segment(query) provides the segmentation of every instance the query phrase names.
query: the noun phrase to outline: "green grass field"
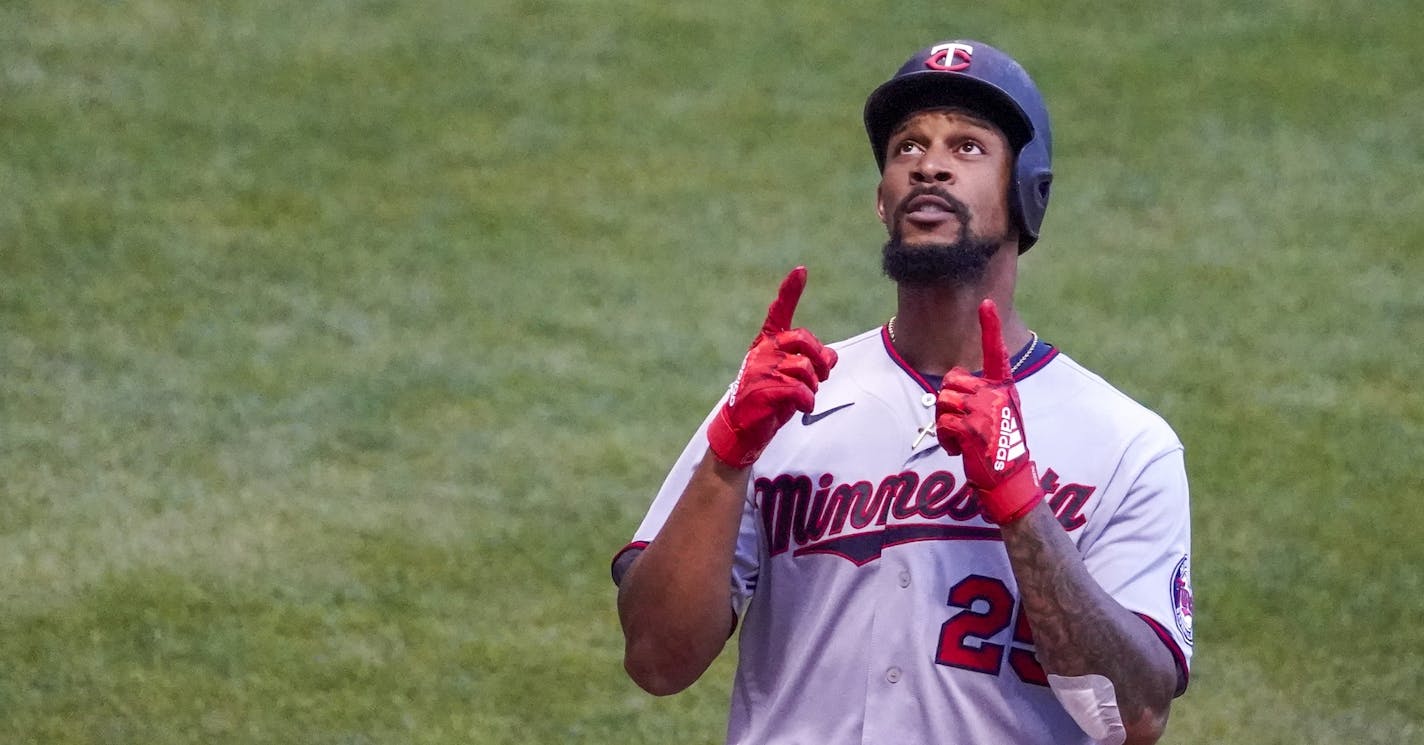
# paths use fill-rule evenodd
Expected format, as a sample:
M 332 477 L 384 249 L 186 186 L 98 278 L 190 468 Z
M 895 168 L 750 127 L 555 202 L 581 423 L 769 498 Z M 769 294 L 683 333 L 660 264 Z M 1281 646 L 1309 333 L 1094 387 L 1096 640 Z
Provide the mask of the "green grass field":
M 1017 54 L 1041 82 L 1055 118 L 1057 182 L 1042 241 L 1024 260 L 1019 307 L 1037 331 L 1165 415 L 1186 442 L 1193 495 L 1198 644 L 1191 691 L 1175 705 L 1166 743 L 1424 743 L 1424 390 L 1424 188 L 1423 16 L 1413 2 L 1203 1 L 1191 12 L 1135 2 L 888 3 L 670 3 L 598 0 L 223 2 L 0 2 L 0 743 L 716 743 L 723 737 L 731 654 L 684 695 L 653 700 L 626 679 L 607 561 L 631 534 L 671 460 L 732 375 L 780 276 L 798 262 L 812 272 L 797 320 L 833 340 L 885 321 L 893 290 L 879 274 L 873 163 L 858 120 L 864 96 L 918 46 L 951 35 L 983 37 Z

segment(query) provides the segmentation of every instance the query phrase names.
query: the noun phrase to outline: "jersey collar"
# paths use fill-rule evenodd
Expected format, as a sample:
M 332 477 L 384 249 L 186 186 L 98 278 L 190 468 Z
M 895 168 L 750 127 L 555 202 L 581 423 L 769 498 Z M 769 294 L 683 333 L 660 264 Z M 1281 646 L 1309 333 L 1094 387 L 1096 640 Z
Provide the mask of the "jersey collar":
M 911 367 L 899 354 L 890 339 L 888 325 L 883 325 L 881 329 L 881 339 L 888 356 L 898 367 L 928 393 L 936 393 L 938 389 L 938 381 L 933 381 Z M 1058 354 L 1058 348 L 1040 339 L 1031 356 L 1023 362 L 1014 378 L 1015 382 L 1021 381 L 1042 369 Z M 1025 351 L 1021 349 L 1014 356 Z M 976 371 L 978 376 L 983 371 Z

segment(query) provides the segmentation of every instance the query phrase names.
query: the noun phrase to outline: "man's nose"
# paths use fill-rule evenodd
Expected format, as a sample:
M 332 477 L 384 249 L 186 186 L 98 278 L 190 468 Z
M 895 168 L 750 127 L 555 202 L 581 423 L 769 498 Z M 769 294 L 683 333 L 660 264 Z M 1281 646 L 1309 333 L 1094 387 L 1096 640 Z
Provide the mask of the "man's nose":
M 948 156 L 941 150 L 936 148 L 925 154 L 916 164 L 912 172 L 912 179 L 917 183 L 939 183 L 943 184 L 953 182 L 953 173 Z

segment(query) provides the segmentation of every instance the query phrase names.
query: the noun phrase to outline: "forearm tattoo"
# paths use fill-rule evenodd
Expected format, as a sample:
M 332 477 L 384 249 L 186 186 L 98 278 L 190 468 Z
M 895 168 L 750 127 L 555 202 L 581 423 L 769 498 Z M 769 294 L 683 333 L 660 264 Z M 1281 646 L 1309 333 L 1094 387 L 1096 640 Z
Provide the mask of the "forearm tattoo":
M 1165 680 L 1159 665 L 1152 662 L 1160 644 L 1145 623 L 1111 598 L 1089 574 L 1076 547 L 1048 511 L 1040 508 L 1004 530 L 1005 542 L 1033 635 L 1039 662 L 1050 673 L 1066 676 L 1097 674 L 1107 677 L 1114 685 L 1122 718 L 1128 725 L 1165 710 L 1171 699 L 1174 681 Z

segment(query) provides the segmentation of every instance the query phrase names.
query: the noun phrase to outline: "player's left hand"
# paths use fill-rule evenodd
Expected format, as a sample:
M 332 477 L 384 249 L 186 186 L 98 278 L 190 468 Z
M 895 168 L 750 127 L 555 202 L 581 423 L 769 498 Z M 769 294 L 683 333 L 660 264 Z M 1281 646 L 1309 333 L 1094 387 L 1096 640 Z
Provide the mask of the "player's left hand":
M 1023 428 L 1019 399 L 1014 383 L 996 306 L 992 300 L 986 299 L 979 306 L 984 362 L 983 376 L 978 377 L 958 366 L 946 373 L 936 401 L 936 434 L 943 448 L 951 455 L 962 455 L 966 480 L 977 490 L 985 517 L 997 524 L 1009 523 L 1025 515 L 1041 501 L 1044 495 L 1029 453 Z

